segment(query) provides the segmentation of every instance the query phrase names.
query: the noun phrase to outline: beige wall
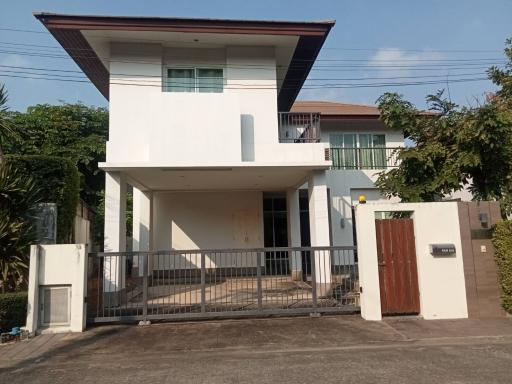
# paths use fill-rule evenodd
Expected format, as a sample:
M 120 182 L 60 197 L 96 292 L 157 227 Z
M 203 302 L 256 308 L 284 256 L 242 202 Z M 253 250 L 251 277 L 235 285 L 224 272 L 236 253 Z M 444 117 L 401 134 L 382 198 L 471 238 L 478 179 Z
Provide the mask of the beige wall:
M 252 191 L 240 191 L 238 192 L 156 192 L 153 196 L 153 207 L 154 211 L 153 220 L 153 239 L 154 249 L 159 250 L 221 249 L 230 248 L 252 248 L 263 247 L 262 192 Z M 223 264 L 234 265 L 235 260 L 223 259 Z

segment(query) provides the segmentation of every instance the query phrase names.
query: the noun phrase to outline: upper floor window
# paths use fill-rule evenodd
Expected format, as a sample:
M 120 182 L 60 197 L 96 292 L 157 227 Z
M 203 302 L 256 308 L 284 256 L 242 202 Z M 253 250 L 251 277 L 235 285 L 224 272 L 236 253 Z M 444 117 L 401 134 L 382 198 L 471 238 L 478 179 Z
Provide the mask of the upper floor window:
M 166 68 L 165 90 L 168 92 L 190 92 L 213 93 L 222 93 L 223 91 L 224 82 L 223 69 L 213 68 Z
M 347 133 L 345 134 L 331 134 L 329 139 L 332 154 L 333 168 L 338 169 L 354 168 L 355 169 L 381 169 L 386 168 L 387 162 L 385 134 L 361 134 Z

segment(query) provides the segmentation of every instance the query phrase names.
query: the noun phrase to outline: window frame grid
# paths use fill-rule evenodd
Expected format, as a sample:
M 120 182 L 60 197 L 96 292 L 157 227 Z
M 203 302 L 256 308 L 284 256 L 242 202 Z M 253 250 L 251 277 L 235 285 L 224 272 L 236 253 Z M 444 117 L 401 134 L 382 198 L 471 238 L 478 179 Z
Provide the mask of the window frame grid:
M 186 66 L 167 66 L 167 65 L 163 67 L 163 79 L 162 86 L 163 92 L 178 93 L 224 93 L 224 91 L 226 84 L 225 72 L 223 67 L 216 67 L 214 66 L 210 67 L 198 66 L 200 67 Z M 174 91 L 170 90 L 170 79 L 168 75 L 170 69 L 193 70 L 193 91 Z M 218 92 L 214 92 L 210 91 L 205 92 L 200 91 L 201 87 L 198 87 L 198 78 L 197 74 L 198 70 L 218 70 L 222 71 L 222 77 L 218 77 L 222 80 L 222 89 Z

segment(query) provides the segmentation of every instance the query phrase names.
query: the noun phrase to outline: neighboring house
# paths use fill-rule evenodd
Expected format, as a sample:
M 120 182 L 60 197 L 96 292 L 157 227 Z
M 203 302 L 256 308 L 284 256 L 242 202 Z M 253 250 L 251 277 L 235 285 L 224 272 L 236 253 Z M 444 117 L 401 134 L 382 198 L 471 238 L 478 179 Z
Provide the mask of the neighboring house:
M 380 121 L 376 107 L 326 102 L 301 102 L 296 98 L 334 22 L 297 22 L 62 15 L 41 13 L 35 15 L 49 30 L 109 102 L 110 119 L 106 161 L 98 165 L 106 174 L 105 209 L 105 252 L 126 250 L 125 221 L 127 184 L 133 185 L 133 250 L 166 250 L 256 248 L 263 247 L 353 245 L 353 207 L 362 193 L 369 200 L 382 199 L 374 184 L 376 174 L 395 164 L 392 149 L 403 145 L 403 136 L 386 128 Z M 301 270 L 301 263 L 285 259 L 295 273 Z M 268 252 L 265 257 L 277 257 L 275 253 Z
M 380 114 L 378 108 L 373 106 L 322 101 L 296 101 L 290 111 L 297 113 L 320 112 L 321 128 L 321 142 L 328 144 L 332 165 L 326 173 L 327 179 L 327 185 L 330 197 L 331 231 L 332 245 L 342 246 L 354 244 L 355 229 L 353 223 L 354 207 L 358 202 L 360 196 L 364 195 L 367 201 L 387 200 L 374 185 L 379 173 L 397 165 L 396 149 L 404 146 L 404 138 L 402 133 L 388 129 L 379 119 Z

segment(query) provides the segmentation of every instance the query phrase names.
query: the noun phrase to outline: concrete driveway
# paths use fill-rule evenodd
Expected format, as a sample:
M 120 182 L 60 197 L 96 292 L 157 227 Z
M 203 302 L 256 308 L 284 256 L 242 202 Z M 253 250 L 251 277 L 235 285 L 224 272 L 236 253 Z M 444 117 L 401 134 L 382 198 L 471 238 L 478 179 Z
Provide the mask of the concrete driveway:
M 26 342 L 0 346 L 0 376 L 5 383 L 145 383 L 312 383 L 510 383 L 512 360 L 512 319 L 429 321 L 413 319 L 391 319 L 381 322 L 366 322 L 355 316 L 328 316 L 319 318 L 294 318 L 158 324 L 149 327 L 127 326 L 105 326 L 93 328 L 82 334 L 43 335 Z

